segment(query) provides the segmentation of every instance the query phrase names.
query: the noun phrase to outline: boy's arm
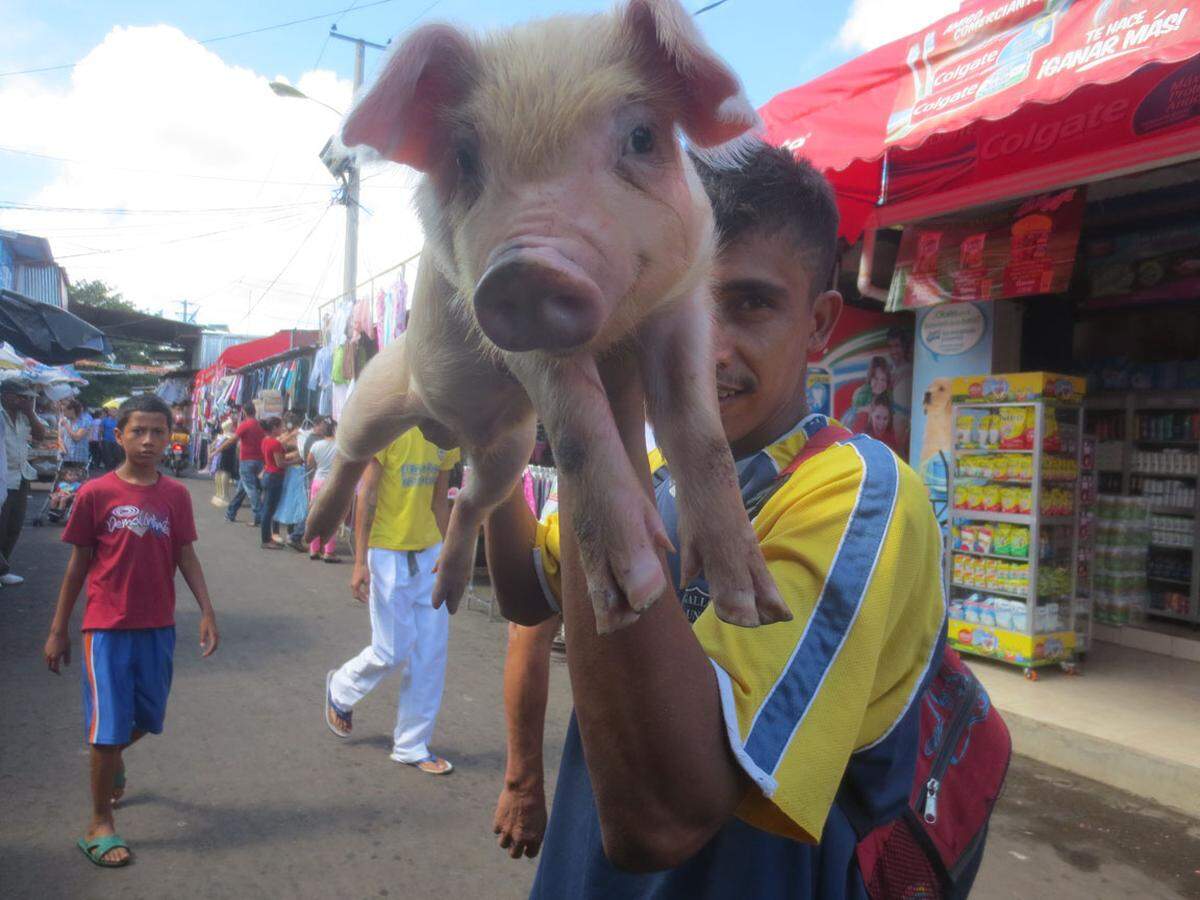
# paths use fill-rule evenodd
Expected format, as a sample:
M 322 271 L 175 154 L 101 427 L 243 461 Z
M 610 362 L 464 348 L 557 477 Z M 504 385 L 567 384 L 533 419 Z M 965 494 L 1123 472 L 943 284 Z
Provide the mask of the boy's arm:
M 536 626 L 529 628 L 510 623 L 508 630 L 509 638 L 504 670 L 504 702 L 507 731 L 507 760 L 504 784 L 494 816 L 494 831 L 499 837 L 500 846 L 508 850 L 511 858 L 536 857 L 544 836 L 547 820 L 544 786 L 543 755 L 544 726 L 549 686 L 549 655 L 561 619 L 555 616 Z
M 202 613 L 199 631 L 202 656 L 207 657 L 216 651 L 219 641 L 219 636 L 215 620 L 215 614 L 210 600 L 202 567 L 192 543 L 188 543 L 182 547 L 178 566 Z
M 370 534 L 373 526 L 378 498 L 378 486 L 384 470 L 379 460 L 373 457 L 360 479 L 357 491 L 357 506 L 354 518 L 354 540 L 355 558 L 351 586 L 353 596 L 361 602 L 366 603 L 369 598 L 369 572 L 367 561 Z
M 484 527 L 486 552 L 494 593 L 503 616 L 511 622 L 524 626 L 535 626 L 554 616 L 556 611 L 548 605 L 533 559 L 535 543 L 536 521 L 525 500 L 522 483 L 518 483 L 512 494 L 488 515 Z
M 70 640 L 68 631 L 70 619 L 79 594 L 83 586 L 92 557 L 92 547 L 75 545 L 72 551 L 61 586 L 56 608 L 44 650 L 44 657 L 49 669 L 57 675 L 60 671 L 60 663 L 70 665 Z

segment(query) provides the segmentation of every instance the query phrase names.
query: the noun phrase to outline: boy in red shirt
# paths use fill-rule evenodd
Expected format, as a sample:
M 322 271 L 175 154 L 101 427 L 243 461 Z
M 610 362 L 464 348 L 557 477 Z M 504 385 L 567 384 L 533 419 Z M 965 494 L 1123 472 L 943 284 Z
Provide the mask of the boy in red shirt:
M 62 539 L 73 546 L 44 653 L 49 670 L 57 674 L 70 660 L 69 620 L 86 578 L 88 597 L 82 623 L 84 658 L 82 675 L 86 741 L 90 746 L 93 813 L 84 837 L 77 844 L 94 864 L 105 867 L 125 866 L 131 858 L 127 844 L 116 834 L 111 806 L 124 793 L 125 775 L 122 751 L 147 733 L 161 734 L 172 675 L 174 641 L 175 569 L 180 569 L 202 612 L 199 633 L 202 656 L 211 656 L 218 644 L 218 630 L 200 562 L 192 545 L 197 537 L 187 488 L 156 471 L 170 436 L 171 409 L 155 395 L 139 395 L 123 403 L 118 413 L 116 437 L 126 456 L 119 468 L 81 487 Z

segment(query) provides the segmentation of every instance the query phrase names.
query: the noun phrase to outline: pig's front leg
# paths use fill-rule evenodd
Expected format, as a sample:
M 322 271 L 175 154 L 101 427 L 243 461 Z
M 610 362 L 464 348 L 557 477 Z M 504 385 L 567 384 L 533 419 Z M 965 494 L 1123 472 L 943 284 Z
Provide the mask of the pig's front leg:
M 528 355 L 512 355 L 508 365 L 525 387 L 550 436 L 562 490 L 573 493 L 573 526 L 578 540 L 598 633 L 605 634 L 630 624 L 669 588 L 658 552 L 671 548 L 656 509 L 636 476 L 615 423 L 609 401 L 594 360 L 585 355 L 549 360 Z
M 409 392 L 410 381 L 405 341 L 401 339 L 383 349 L 365 368 L 343 412 L 336 436 L 337 455 L 330 474 L 310 509 L 306 520 L 305 541 L 330 539 L 347 515 L 358 481 L 374 454 L 385 448 L 398 436 L 418 423 L 425 410 L 419 399 Z
M 479 532 L 488 513 L 511 494 L 531 455 L 536 435 L 536 428 L 530 414 L 517 420 L 488 447 L 467 449 L 466 455 L 471 467 L 469 478 L 454 502 L 438 563 L 432 603 L 435 608 L 445 604 L 450 613 L 455 613 L 469 583 L 473 569 Z
M 711 314 L 706 290 L 699 290 L 683 304 L 645 324 L 639 336 L 642 372 L 649 416 L 675 482 L 680 524 L 681 573 L 684 585 L 703 571 L 717 616 L 730 624 L 749 627 L 792 619 L 791 613 L 783 602 L 768 571 L 752 527 L 745 512 L 733 459 L 720 421 L 711 348 Z

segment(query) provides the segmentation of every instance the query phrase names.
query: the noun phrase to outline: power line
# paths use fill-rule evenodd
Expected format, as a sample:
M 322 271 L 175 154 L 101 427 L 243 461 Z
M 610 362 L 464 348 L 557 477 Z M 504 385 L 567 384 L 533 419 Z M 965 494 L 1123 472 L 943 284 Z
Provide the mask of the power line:
M 56 261 L 81 257 L 138 251 L 163 246 L 197 240 L 277 223 L 287 221 L 293 221 L 301 217 L 299 213 L 291 213 L 284 216 L 257 222 L 253 222 L 194 235 L 189 235 L 134 247 L 125 247 L 93 250 L 89 252 L 77 253 L 56 256 Z
M 332 205 L 327 205 L 286 263 L 283 267 L 264 290 L 257 300 L 252 302 L 244 315 L 235 321 L 240 322 L 249 317 L 257 306 L 261 304 L 272 288 L 280 279 L 298 256 L 304 247 L 323 221 Z
M 185 214 L 236 213 L 242 212 L 273 211 L 307 209 L 319 205 L 324 205 L 324 201 L 313 201 L 298 203 L 251 207 L 198 208 L 186 209 L 134 209 L 115 207 L 106 208 L 64 207 L 25 203 L 16 201 L 0 200 L 0 209 L 7 209 L 38 212 L 73 213 L 117 215 L 140 214 L 168 214 L 172 215 Z
M 360 5 L 354 4 L 339 10 L 334 10 L 311 16 L 214 37 L 197 41 L 201 44 L 209 44 L 293 26 L 310 22 L 336 15 L 344 15 L 352 10 L 359 11 L 395 2 L 398 0 L 376 0 Z M 11 76 L 55 71 L 73 68 L 82 61 L 77 61 L 70 63 L 0 73 L 0 78 Z
M 693 14 L 694 16 L 698 16 L 708 11 L 716 8 L 729 1 L 727 0 L 715 0 L 715 1 L 697 10 Z
M 281 186 L 320 187 L 332 190 L 334 185 L 330 183 L 279 181 L 262 181 L 258 179 L 176 172 L 121 166 L 95 161 L 64 157 L 4 146 L 0 146 L 1 152 L 72 164 L 88 165 L 140 174 L 252 184 L 267 184 Z

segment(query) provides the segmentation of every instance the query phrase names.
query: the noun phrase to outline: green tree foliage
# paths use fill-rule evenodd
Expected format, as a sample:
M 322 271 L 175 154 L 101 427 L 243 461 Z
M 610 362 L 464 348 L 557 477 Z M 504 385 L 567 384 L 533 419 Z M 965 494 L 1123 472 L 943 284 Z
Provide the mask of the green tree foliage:
M 89 378 L 89 384 L 81 390 L 79 400 L 89 407 L 97 406 L 112 397 L 130 395 L 135 389 L 152 387 L 158 381 L 157 376 L 140 374 L 124 375 L 95 375 Z M 110 310 L 116 310 L 137 314 L 142 313 L 123 296 L 101 280 L 90 280 L 68 285 L 69 303 L 81 303 Z M 165 360 L 158 354 L 168 348 L 136 341 L 125 340 L 110 337 L 114 352 L 111 362 L 120 365 L 162 365 L 173 360 Z

